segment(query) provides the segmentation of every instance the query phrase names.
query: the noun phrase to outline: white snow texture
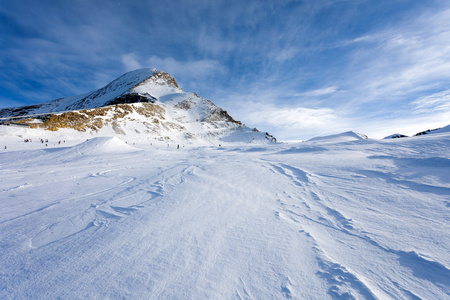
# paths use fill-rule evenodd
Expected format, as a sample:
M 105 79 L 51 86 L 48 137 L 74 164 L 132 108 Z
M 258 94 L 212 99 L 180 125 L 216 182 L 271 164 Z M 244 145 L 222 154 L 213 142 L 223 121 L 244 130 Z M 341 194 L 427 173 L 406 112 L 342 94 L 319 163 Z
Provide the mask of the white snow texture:
M 0 139 L 8 147 L 0 153 L 0 299 L 347 299 L 450 299 L 450 230 L 449 222 L 450 192 L 450 134 L 445 132 L 416 137 L 378 141 L 350 132 L 296 144 L 274 144 L 236 139 L 213 146 L 183 145 L 130 141 L 113 137 L 94 137 L 86 141 L 86 135 L 77 135 L 72 131 L 55 132 L 0 126 Z M 47 148 L 38 138 L 49 138 Z M 29 138 L 33 141 L 25 144 L 22 138 Z

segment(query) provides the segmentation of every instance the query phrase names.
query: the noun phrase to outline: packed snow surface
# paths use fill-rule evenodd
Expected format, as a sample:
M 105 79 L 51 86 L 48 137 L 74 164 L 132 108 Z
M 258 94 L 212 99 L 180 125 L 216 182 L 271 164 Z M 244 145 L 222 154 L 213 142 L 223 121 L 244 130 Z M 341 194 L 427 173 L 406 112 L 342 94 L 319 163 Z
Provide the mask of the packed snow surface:
M 87 139 L 83 136 L 52 137 L 47 146 L 35 139 L 27 144 L 17 136 L 1 135 L 0 164 L 0 299 L 345 299 L 450 299 L 450 132 L 417 137 L 376 141 L 351 132 L 296 144 L 278 144 L 226 141 L 222 145 L 197 147 L 162 143 L 132 142 L 111 137 Z

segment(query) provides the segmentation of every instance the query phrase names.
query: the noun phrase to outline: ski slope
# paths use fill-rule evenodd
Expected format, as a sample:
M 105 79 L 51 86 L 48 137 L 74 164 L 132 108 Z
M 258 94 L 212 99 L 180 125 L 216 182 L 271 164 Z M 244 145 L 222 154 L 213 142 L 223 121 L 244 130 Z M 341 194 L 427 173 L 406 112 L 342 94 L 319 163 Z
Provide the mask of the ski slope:
M 446 132 L 418 137 L 388 140 L 370 140 L 351 132 L 295 144 L 278 144 L 233 142 L 201 147 L 127 142 L 114 137 L 86 139 L 75 136 L 62 144 L 51 143 L 46 147 L 36 141 L 27 144 L 8 136 L 2 140 L 13 145 L 0 153 L 0 299 L 344 299 L 450 299 L 450 293 L 450 133 Z

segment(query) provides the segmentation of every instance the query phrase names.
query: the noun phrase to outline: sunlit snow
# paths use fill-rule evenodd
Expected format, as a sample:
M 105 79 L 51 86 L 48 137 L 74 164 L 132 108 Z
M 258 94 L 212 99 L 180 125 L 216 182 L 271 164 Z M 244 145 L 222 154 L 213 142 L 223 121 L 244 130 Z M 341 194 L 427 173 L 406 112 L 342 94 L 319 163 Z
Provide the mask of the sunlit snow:
M 450 133 L 444 131 L 424 136 L 389 140 L 372 140 L 351 132 L 295 144 L 270 144 L 234 136 L 220 145 L 200 146 L 158 142 L 120 139 L 116 137 L 94 137 L 87 140 L 85 135 L 70 135 L 65 131 L 51 132 L 0 126 L 0 299 L 9 299 L 354 299 L 448 299 L 450 295 L 450 151 Z M 38 138 L 50 138 L 46 146 Z

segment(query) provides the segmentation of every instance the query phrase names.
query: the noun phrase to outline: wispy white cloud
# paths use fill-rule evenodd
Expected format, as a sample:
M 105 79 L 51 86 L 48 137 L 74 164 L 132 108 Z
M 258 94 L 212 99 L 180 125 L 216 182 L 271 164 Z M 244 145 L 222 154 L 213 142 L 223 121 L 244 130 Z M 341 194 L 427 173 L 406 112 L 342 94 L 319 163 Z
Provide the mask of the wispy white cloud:
M 293 96 L 315 97 L 318 97 L 332 94 L 336 93 L 338 91 L 338 87 L 336 86 L 329 86 L 331 87 L 320 88 L 322 89 L 317 89 L 299 93 L 297 93 Z
M 258 86 L 258 88 L 252 88 L 248 90 L 233 91 L 228 93 L 223 90 L 223 97 L 218 98 L 217 105 L 223 105 L 235 119 L 243 121 L 248 127 L 255 127 L 261 130 L 268 131 L 280 140 L 284 140 L 307 139 L 319 135 L 323 135 L 347 131 L 352 129 L 352 125 L 349 121 L 344 111 L 338 111 L 331 108 L 316 106 L 312 105 L 308 107 L 288 101 L 282 101 L 282 99 L 292 97 L 291 90 L 286 90 L 282 87 L 264 87 Z
M 126 53 L 128 54 L 124 54 L 121 56 L 121 60 L 124 66 L 125 70 L 126 71 L 130 71 L 142 68 L 142 66 L 140 62 L 138 62 L 138 58 L 136 54 L 134 53 Z
M 260 107 L 255 111 L 249 112 L 247 115 L 247 119 L 252 122 L 256 122 L 261 123 L 261 119 L 271 126 L 276 126 L 289 127 L 293 129 L 304 130 L 328 128 L 330 124 L 335 123 L 340 119 L 332 109 L 324 108 L 319 108 L 315 109 L 299 107 L 287 108 L 274 107 L 270 105 L 265 107 Z
M 299 49 L 296 47 L 291 47 L 293 46 L 282 49 L 277 50 L 279 51 L 274 51 L 274 53 L 272 55 L 274 60 L 279 63 L 282 63 L 289 60 L 293 58 L 299 53 Z
M 207 54 L 216 55 L 225 55 L 230 53 L 237 48 L 239 44 L 231 39 L 227 39 L 220 37 L 220 33 L 210 28 L 206 28 L 206 26 L 202 26 L 197 38 L 196 45 L 199 50 Z
M 378 101 L 382 99 L 402 99 L 413 94 L 418 91 L 433 89 L 444 81 L 450 82 L 450 43 L 450 10 L 446 10 L 431 14 L 425 14 L 414 20 L 408 20 L 394 28 L 390 28 L 356 39 L 357 43 L 368 42 L 354 51 L 353 56 L 352 69 L 346 73 L 346 80 L 355 84 L 355 92 L 363 91 L 365 97 L 359 101 Z
M 445 111 L 450 112 L 450 89 L 444 91 L 425 96 L 422 97 L 414 101 L 413 104 L 415 107 L 415 113 L 431 113 L 439 111 Z M 450 118 L 449 121 L 450 123 Z
M 161 57 L 153 55 L 147 61 L 148 65 L 164 71 L 168 72 L 177 77 L 183 78 L 200 79 L 210 76 L 212 76 L 226 72 L 226 68 L 219 62 L 215 60 L 207 59 L 198 60 L 182 61 L 177 60 L 172 57 Z
M 350 124 L 334 110 L 329 108 L 317 108 L 291 107 L 278 107 L 272 104 L 262 105 L 260 103 L 249 106 L 250 108 L 239 111 L 241 115 L 245 116 L 245 120 L 254 126 L 261 129 L 270 128 L 274 131 L 272 133 L 282 139 L 307 139 L 314 136 L 330 134 L 351 129 Z

